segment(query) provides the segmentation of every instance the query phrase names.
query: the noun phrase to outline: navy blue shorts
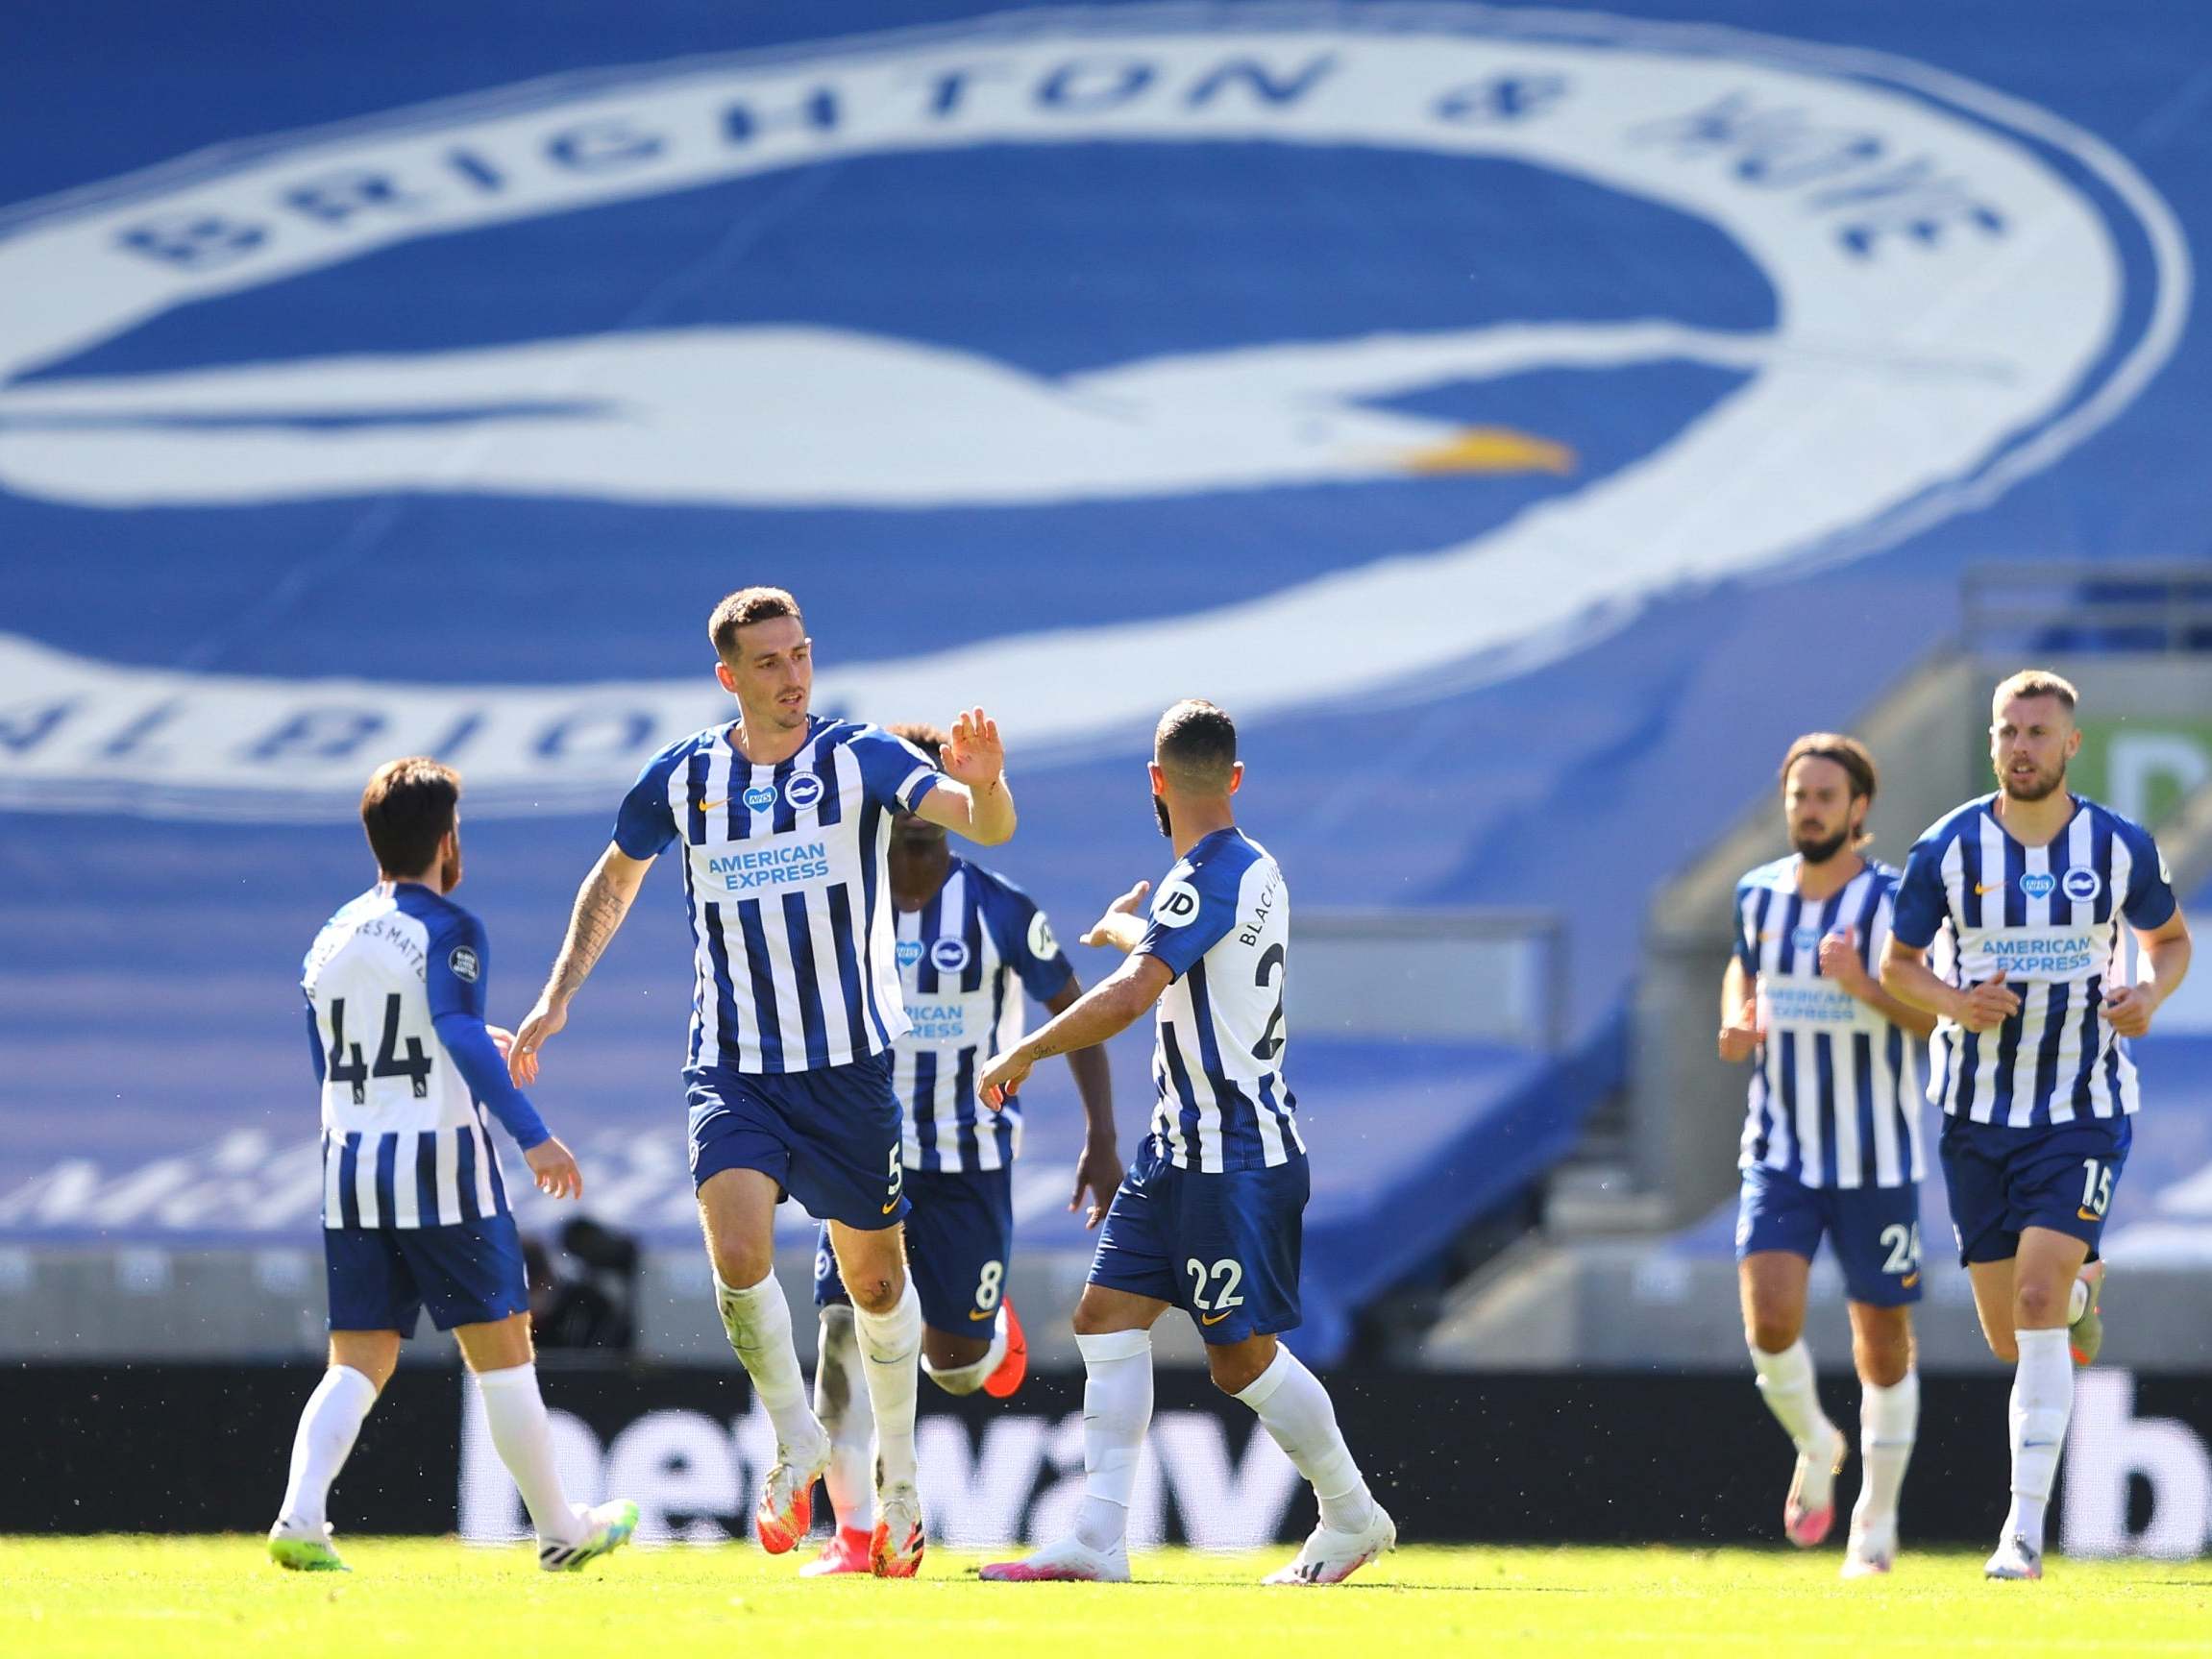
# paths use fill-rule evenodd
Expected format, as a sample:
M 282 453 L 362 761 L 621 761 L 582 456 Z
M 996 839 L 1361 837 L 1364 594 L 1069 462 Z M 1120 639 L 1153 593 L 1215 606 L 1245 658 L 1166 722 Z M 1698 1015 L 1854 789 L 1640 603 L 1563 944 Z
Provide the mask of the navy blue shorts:
M 1782 1251 L 1813 1260 L 1823 1236 L 1828 1238 L 1840 1265 L 1851 1302 L 1884 1307 L 1909 1305 L 1922 1299 L 1917 1184 L 1910 1183 L 1892 1187 L 1828 1188 L 1808 1186 L 1788 1171 L 1755 1165 L 1744 1168 L 1735 1237 L 1737 1260 L 1758 1252 Z
M 1217 1346 L 1295 1329 L 1301 1322 L 1299 1284 L 1303 1211 L 1310 1193 L 1310 1169 L 1302 1154 L 1280 1165 L 1210 1173 L 1175 1167 L 1159 1135 L 1147 1135 L 1117 1192 L 1101 1229 L 1088 1282 L 1170 1304 L 1191 1313 L 1205 1343 Z
M 896 1225 L 907 1213 L 901 1155 L 901 1111 L 892 1085 L 893 1058 L 890 1051 L 840 1066 L 793 1073 L 750 1074 L 719 1066 L 686 1070 L 691 1166 L 696 1188 L 727 1168 L 763 1171 L 813 1216 L 870 1232 Z
M 441 1332 L 460 1326 L 497 1322 L 528 1309 L 526 1269 L 519 1234 L 511 1214 L 501 1214 L 472 1223 L 418 1228 L 326 1228 L 325 1236 L 330 1329 L 334 1331 L 397 1331 L 404 1337 L 413 1336 L 420 1311 L 427 1304 L 434 1325 Z
M 1949 1114 L 1944 1118 L 1939 1144 L 1961 1265 L 2015 1257 L 2021 1232 L 2029 1227 L 2047 1228 L 2083 1240 L 2095 1260 L 2109 1208 L 2131 1143 L 2131 1121 L 2126 1114 L 2021 1129 Z
M 1010 1168 L 941 1173 L 908 1169 L 904 1187 L 912 1208 L 906 1219 L 905 1239 L 909 1273 L 916 1286 L 925 1325 L 942 1331 L 989 1338 L 1002 1298 L 1013 1235 Z M 823 1228 L 816 1260 L 815 1302 L 818 1306 L 849 1302 Z

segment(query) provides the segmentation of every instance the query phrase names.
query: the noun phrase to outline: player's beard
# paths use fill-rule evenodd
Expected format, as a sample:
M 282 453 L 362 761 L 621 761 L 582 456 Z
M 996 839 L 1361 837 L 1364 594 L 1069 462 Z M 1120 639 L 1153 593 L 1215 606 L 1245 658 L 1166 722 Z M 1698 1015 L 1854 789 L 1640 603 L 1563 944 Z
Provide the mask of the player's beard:
M 2064 766 L 2053 771 L 2038 770 L 2031 781 L 2024 786 L 2017 782 L 2008 769 L 2003 778 L 2003 792 L 2008 798 L 2027 804 L 2032 804 L 2046 799 L 2064 786 L 2066 778 Z
M 1852 831 L 1847 828 L 1828 838 L 1816 842 L 1800 835 L 1793 837 L 1793 848 L 1807 864 L 1822 865 L 1836 857 L 1852 838 Z
M 1152 797 L 1155 814 L 1159 830 L 1163 837 L 1172 841 L 1172 830 L 1164 796 L 1156 793 Z

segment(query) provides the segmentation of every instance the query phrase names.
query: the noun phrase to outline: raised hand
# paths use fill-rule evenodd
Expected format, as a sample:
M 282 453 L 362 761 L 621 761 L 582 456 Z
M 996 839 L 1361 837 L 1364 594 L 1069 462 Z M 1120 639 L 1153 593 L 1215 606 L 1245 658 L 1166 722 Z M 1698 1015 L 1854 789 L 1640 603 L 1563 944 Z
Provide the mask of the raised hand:
M 2005 987 L 2005 972 L 2001 968 L 1991 979 L 1978 983 L 1967 991 L 1964 1006 L 1957 1018 L 1957 1023 L 1968 1032 L 1979 1034 L 1995 1028 L 2019 1012 L 2022 1006 L 2020 996 Z
M 512 1038 L 506 1056 L 511 1079 L 519 1087 L 533 1085 L 538 1075 L 538 1052 L 544 1043 L 565 1026 L 565 1007 L 541 998 L 527 1016 Z
M 980 707 L 957 715 L 941 752 L 941 767 L 946 775 L 973 789 L 986 787 L 1003 775 L 1005 751 L 995 723 Z
M 551 1137 L 523 1154 L 539 1191 L 554 1199 L 580 1198 L 583 1184 L 580 1169 L 573 1154 L 557 1137 Z
M 2105 992 L 2102 1001 L 2104 1015 L 2117 1035 L 2132 1038 L 2148 1034 L 2157 1003 L 2155 995 L 2139 985 L 2124 985 Z
M 1150 890 L 1150 882 L 1141 879 L 1126 892 L 1111 903 L 1102 916 L 1080 936 L 1079 942 L 1094 946 L 1115 944 L 1118 928 L 1116 918 L 1120 917 L 1142 919 L 1143 902 Z
M 1733 1023 L 1721 1028 L 1718 1038 L 1718 1057 L 1727 1063 L 1737 1063 L 1752 1058 L 1764 1035 L 1759 1019 L 1756 997 L 1746 995 Z

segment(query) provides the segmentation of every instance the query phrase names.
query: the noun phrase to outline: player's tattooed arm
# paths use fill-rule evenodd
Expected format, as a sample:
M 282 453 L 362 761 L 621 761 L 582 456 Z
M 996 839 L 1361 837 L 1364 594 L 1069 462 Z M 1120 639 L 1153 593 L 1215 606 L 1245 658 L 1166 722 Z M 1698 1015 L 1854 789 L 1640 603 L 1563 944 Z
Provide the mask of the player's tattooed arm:
M 1017 1090 L 1039 1060 L 1100 1044 L 1128 1027 L 1153 1007 L 1173 978 L 1168 967 L 1157 958 L 1148 954 L 1130 957 L 1115 973 L 1082 995 L 1076 1002 L 1020 1043 L 995 1057 L 978 1077 L 977 1095 L 986 1106 L 997 1110 Z
M 624 921 L 652 860 L 633 859 L 610 843 L 579 890 L 564 940 L 546 985 L 532 1010 L 518 1028 L 508 1057 L 509 1073 L 518 1084 L 527 1086 L 536 1081 L 539 1050 L 565 1026 L 567 1007 Z

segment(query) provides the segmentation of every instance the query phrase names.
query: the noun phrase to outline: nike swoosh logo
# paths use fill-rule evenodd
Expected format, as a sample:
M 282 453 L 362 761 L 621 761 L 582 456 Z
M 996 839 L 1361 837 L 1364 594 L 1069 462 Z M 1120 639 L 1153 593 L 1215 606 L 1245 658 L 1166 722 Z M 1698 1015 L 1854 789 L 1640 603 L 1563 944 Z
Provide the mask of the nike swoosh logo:
M 1974 890 L 1978 896 L 2002 890 L 2005 884 L 2001 882 L 1994 884 L 1978 884 Z
M 1210 1327 L 1220 1322 L 1228 1317 L 1228 1309 L 1211 1316 L 1200 1315 L 1200 1325 Z
M 701 800 L 700 808 L 700 812 L 711 811 L 725 806 L 728 802 L 728 796 L 716 800 Z
M 2084 1208 L 2077 1208 L 2077 1218 L 2086 1222 L 2098 1222 L 2101 1220 L 2101 1216 L 2097 1212 Z
M 993 1319 L 995 1313 L 995 1309 L 990 1310 L 971 1310 L 968 1316 L 971 1321 L 981 1321 Z
M 883 1206 L 881 1209 L 882 1214 L 889 1215 L 897 1208 L 898 1200 L 895 1198 L 892 1202 Z
M 1916 1272 L 1905 1277 L 1901 1280 L 1901 1286 L 1905 1288 L 1911 1288 L 1919 1282 L 1920 1274 Z

